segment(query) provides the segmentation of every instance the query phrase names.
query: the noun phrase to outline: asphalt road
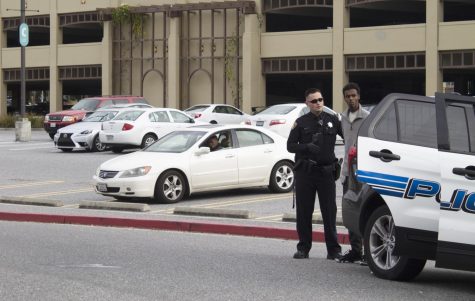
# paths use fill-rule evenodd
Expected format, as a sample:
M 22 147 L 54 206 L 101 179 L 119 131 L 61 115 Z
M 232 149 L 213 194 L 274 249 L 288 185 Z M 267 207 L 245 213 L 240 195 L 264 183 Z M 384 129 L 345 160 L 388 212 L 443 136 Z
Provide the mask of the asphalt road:
M 0 134 L 0 155 L 1 159 L 0 188 L 0 196 L 16 196 L 37 199 L 61 200 L 66 207 L 76 209 L 81 201 L 101 201 L 108 202 L 116 200 L 94 193 L 92 186 L 92 177 L 99 165 L 103 162 L 116 156 L 113 152 L 93 153 L 82 151 L 77 151 L 70 153 L 65 153 L 55 148 L 52 141 L 44 130 L 32 131 L 32 139 L 28 142 L 15 142 L 15 130 L 2 130 Z M 178 204 L 167 205 L 154 203 L 150 200 L 145 199 L 135 200 L 140 203 L 147 203 L 151 208 L 151 213 L 163 215 L 173 214 L 173 209 L 177 206 L 187 206 L 203 208 L 217 208 L 249 210 L 255 219 L 269 221 L 281 221 L 284 213 L 295 212 L 292 208 L 292 194 L 272 194 L 264 187 L 249 189 L 239 189 L 223 192 L 202 193 L 194 195 Z M 341 185 L 337 185 L 337 205 L 340 206 L 342 190 Z M 340 158 L 343 154 L 343 146 L 337 146 L 336 153 Z M 318 211 L 318 201 L 315 209 Z
M 370 274 L 369 269 L 355 264 L 340 264 L 323 258 L 326 254 L 322 244 L 314 244 L 310 260 L 297 260 L 290 258 L 295 249 L 294 242 L 281 240 L 205 234 L 63 225 L 8 222 L 0 222 L 0 240 L 2 244 L 0 255 L 0 300 L 220 300 L 412 300 L 475 300 L 475 274 L 435 269 L 431 266 L 427 267 L 415 281 L 409 283 L 381 280 Z

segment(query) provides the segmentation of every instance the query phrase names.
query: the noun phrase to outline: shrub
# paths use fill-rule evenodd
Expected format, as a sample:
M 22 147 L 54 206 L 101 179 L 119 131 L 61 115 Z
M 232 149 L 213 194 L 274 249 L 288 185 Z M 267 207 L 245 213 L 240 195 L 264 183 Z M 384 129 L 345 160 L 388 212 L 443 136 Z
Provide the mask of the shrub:
M 7 116 L 0 117 L 0 128 L 15 128 L 15 121 L 20 120 L 20 116 L 14 115 L 5 115 Z M 27 114 L 26 117 L 31 123 L 31 127 L 34 128 L 42 128 L 43 126 L 44 116 L 40 116 L 31 114 Z

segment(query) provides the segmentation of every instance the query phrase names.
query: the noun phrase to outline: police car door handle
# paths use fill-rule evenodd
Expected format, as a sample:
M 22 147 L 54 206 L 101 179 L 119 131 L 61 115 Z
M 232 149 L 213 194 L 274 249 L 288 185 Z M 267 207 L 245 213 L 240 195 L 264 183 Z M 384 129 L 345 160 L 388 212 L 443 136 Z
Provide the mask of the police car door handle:
M 395 160 L 400 160 L 400 156 L 392 153 L 390 150 L 384 149 L 380 151 L 370 151 L 369 154 L 372 157 L 378 158 L 382 160 L 384 162 L 389 162 Z
M 224 158 L 233 158 L 236 156 L 232 154 L 228 154 L 224 156 L 226 157 Z
M 267 149 L 263 151 L 265 152 L 263 153 L 270 153 L 273 151 L 269 149 Z
M 470 180 L 475 180 L 475 166 L 468 166 L 465 168 L 456 168 L 458 167 L 452 169 L 453 174 L 464 176 L 466 178 Z

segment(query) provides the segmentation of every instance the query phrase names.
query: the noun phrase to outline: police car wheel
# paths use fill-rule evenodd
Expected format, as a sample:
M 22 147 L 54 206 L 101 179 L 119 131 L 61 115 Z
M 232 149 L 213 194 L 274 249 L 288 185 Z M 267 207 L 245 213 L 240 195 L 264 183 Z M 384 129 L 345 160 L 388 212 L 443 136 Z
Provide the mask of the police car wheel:
M 276 164 L 273 168 L 271 172 L 269 186 L 270 190 L 274 192 L 281 193 L 290 192 L 293 188 L 294 181 L 294 177 L 293 164 L 288 161 L 281 161 Z
M 186 183 L 185 178 L 180 172 L 173 170 L 169 170 L 162 174 L 158 179 L 155 186 L 155 200 L 160 203 L 168 203 L 166 204 L 175 203 L 180 201 L 184 198 L 186 191 L 187 187 Z
M 405 256 L 398 256 L 392 253 L 397 243 L 395 233 L 396 227 L 390 211 L 388 207 L 382 206 L 375 210 L 371 215 L 366 227 L 364 234 L 364 246 L 366 258 L 368 265 L 371 270 L 377 277 L 385 279 L 406 281 L 415 278 L 421 272 L 424 267 L 426 260 L 409 258 Z

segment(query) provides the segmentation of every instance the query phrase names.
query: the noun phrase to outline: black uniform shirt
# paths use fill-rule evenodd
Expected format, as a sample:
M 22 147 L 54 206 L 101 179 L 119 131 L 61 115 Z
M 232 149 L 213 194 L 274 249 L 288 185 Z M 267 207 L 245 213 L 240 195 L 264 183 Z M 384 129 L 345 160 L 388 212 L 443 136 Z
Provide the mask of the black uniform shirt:
M 310 112 L 296 119 L 288 138 L 287 145 L 288 152 L 295 153 L 295 162 L 301 159 L 311 159 L 315 161 L 320 165 L 327 165 L 332 163 L 335 159 L 334 148 L 337 134 L 343 137 L 341 124 L 337 116 L 322 112 L 318 116 Z M 312 136 L 317 133 L 320 133 L 317 145 L 321 148 L 318 156 L 308 152 L 306 144 L 312 142 Z

